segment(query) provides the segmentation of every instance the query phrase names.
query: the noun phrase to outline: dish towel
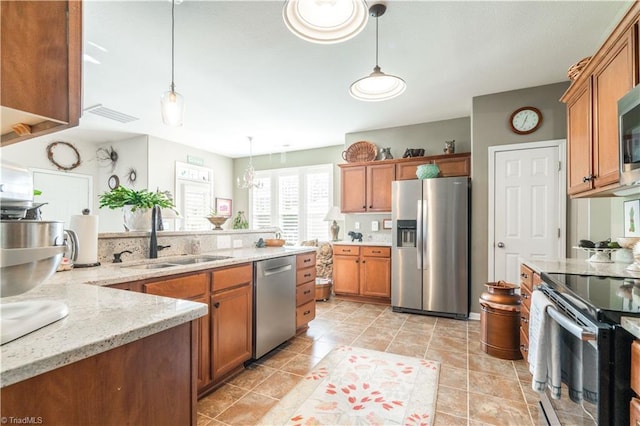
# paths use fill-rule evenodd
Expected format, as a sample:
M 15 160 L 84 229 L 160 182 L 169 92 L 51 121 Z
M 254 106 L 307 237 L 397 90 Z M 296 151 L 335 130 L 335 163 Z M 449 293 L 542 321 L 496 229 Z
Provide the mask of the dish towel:
M 532 377 L 532 389 L 538 392 L 544 392 L 546 386 L 550 389 L 552 398 L 559 399 L 561 386 L 561 356 L 560 327 L 546 312 L 548 306 L 555 307 L 554 303 L 550 300 L 540 290 L 533 290 L 529 322 L 529 343 L 528 360 Z

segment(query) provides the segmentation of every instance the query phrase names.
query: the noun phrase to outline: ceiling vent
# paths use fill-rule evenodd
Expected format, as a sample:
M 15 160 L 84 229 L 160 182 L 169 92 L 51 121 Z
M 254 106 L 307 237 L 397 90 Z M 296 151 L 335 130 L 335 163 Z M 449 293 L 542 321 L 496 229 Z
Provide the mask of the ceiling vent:
M 127 123 L 140 119 L 121 112 L 111 109 L 105 107 L 101 104 L 97 104 L 84 110 L 85 111 L 113 120 L 123 123 Z

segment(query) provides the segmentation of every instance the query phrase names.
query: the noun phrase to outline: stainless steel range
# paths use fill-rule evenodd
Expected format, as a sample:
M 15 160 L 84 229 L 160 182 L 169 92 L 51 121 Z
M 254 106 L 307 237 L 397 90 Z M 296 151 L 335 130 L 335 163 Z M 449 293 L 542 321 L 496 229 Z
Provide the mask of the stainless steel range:
M 629 377 L 631 368 L 630 349 L 634 337 L 620 326 L 622 316 L 640 317 L 640 279 L 549 273 L 542 273 L 543 284 L 538 288 L 555 304 L 546 312 L 561 328 L 561 342 L 562 386 L 559 399 L 554 398 L 549 388 L 541 396 L 541 405 L 544 416 L 549 424 L 581 424 L 622 425 L 629 424 L 629 404 L 632 394 Z

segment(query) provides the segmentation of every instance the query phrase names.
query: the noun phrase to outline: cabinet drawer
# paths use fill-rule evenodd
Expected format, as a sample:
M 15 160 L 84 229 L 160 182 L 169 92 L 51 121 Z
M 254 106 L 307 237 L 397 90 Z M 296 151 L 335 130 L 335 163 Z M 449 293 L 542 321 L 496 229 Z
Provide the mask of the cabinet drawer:
M 207 273 L 199 273 L 201 274 L 190 275 L 151 283 L 147 283 L 143 285 L 144 292 L 150 294 L 169 297 L 184 299 L 192 298 L 204 295 L 206 293 L 209 278 Z
M 640 341 L 633 341 L 631 349 L 631 367 L 630 384 L 632 388 L 636 394 L 640 395 Z
M 379 257 L 390 257 L 391 253 L 390 247 L 367 246 L 362 247 L 362 256 Z
M 531 292 L 527 287 L 522 287 L 520 288 L 521 294 L 521 307 L 525 307 L 530 312 L 531 298 L 532 295 Z
M 523 304 L 521 305 L 520 320 L 521 328 L 523 333 L 528 337 L 529 324 L 530 312 L 527 306 Z
M 542 280 L 539 274 L 534 272 L 533 274 L 532 283 L 532 291 L 539 286 L 542 282 Z
M 520 351 L 524 360 L 524 361 L 528 363 L 528 338 L 526 334 L 525 335 L 522 328 L 520 328 Z
M 302 254 L 297 255 L 296 262 L 297 269 L 306 268 L 311 266 L 315 266 L 316 262 L 316 252 L 312 252 L 308 253 Z
M 252 264 L 246 264 L 244 265 L 221 269 L 213 271 L 212 291 L 218 291 L 244 284 L 251 284 L 253 280 L 253 268 Z
M 298 307 L 296 311 L 296 328 L 303 326 L 315 318 L 315 300 L 313 300 Z
M 521 287 L 525 287 L 529 289 L 529 292 L 531 292 L 533 287 L 532 282 L 533 284 L 533 271 L 525 265 L 521 265 L 520 268 L 520 283 Z
M 315 280 L 309 282 L 299 286 L 296 289 L 296 306 L 300 306 L 307 303 L 311 301 L 315 298 Z
M 316 272 L 315 267 L 308 267 L 310 268 L 299 269 L 297 270 L 296 275 L 296 284 L 299 285 L 312 281 L 315 282 L 316 274 Z
M 360 253 L 360 247 L 358 246 L 333 245 L 333 254 L 336 255 L 347 255 L 358 256 Z

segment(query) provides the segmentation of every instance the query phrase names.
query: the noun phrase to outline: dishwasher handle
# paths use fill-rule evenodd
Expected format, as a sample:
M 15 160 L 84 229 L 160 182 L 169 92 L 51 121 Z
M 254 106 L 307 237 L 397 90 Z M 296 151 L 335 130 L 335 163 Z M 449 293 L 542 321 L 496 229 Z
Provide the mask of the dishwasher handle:
M 292 269 L 292 265 L 288 263 L 288 265 L 279 266 L 274 268 L 266 269 L 263 272 L 263 276 L 269 276 L 281 273 Z

